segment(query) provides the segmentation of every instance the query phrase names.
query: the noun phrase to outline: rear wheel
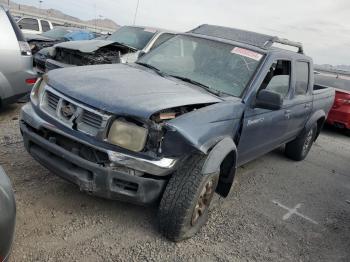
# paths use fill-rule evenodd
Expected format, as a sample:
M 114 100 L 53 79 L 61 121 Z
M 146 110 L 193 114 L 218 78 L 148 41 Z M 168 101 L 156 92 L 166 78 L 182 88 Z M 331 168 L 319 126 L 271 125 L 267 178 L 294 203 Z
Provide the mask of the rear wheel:
M 197 233 L 207 220 L 209 207 L 219 180 L 219 174 L 202 175 L 201 171 L 206 157 L 197 155 L 191 157 L 179 170 L 174 173 L 169 182 L 164 193 L 159 207 L 158 216 L 161 233 L 170 240 L 175 241 L 180 241 L 190 237 Z
M 299 161 L 303 160 L 306 157 L 310 150 L 315 139 L 317 131 L 317 124 L 314 124 L 310 129 L 305 132 L 299 137 L 292 141 L 286 144 L 285 153 L 288 157 L 294 160 Z

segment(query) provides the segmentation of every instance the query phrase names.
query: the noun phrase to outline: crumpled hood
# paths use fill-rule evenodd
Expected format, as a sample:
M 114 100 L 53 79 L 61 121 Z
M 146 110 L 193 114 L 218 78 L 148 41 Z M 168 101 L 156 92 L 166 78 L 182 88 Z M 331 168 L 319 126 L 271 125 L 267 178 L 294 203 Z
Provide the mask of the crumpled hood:
M 33 34 L 24 33 L 24 38 L 25 36 L 26 41 L 30 42 L 31 41 L 39 41 L 52 42 L 56 41 L 55 39 L 51 38 L 36 34 L 37 35 Z
M 82 40 L 80 41 L 75 41 L 63 42 L 55 45 L 55 47 L 66 48 L 64 49 L 76 50 L 85 53 L 92 53 L 99 49 L 99 48 L 110 45 L 114 43 L 113 41 L 105 40 L 93 40 L 85 41 L 87 40 Z
M 107 65 L 85 66 L 53 70 L 48 73 L 48 84 L 55 89 L 65 95 L 82 102 L 89 106 L 108 112 L 119 115 L 129 115 L 144 118 L 150 118 L 151 115 L 161 110 L 180 106 L 211 103 L 216 103 L 222 100 L 199 87 L 185 84 L 180 81 L 164 78 L 152 72 L 135 65 L 113 64 L 115 65 Z

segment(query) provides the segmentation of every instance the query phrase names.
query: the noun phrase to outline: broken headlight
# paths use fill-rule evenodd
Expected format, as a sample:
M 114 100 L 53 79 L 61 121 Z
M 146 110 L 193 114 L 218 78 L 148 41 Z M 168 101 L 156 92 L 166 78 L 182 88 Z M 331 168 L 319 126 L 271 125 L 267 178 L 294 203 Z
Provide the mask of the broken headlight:
M 31 50 L 35 49 L 36 47 L 36 45 L 35 44 L 31 44 L 29 45 Z
M 109 131 L 108 137 L 108 141 L 111 143 L 132 151 L 139 152 L 144 148 L 147 139 L 148 131 L 147 129 L 139 126 L 135 124 L 117 120 L 113 122 L 113 123 Z
M 44 89 L 44 88 L 46 84 L 45 75 L 44 78 L 38 78 L 37 82 L 35 84 L 32 89 L 30 96 L 32 103 L 37 106 L 39 103 L 41 101 Z

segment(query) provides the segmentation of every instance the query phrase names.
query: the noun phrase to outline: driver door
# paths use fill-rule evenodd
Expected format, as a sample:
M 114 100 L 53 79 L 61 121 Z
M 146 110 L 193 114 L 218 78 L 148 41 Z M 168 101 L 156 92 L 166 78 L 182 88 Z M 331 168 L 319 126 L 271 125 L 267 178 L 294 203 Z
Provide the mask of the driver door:
M 252 106 L 246 109 L 245 115 L 243 121 L 242 135 L 241 136 L 238 145 L 238 160 L 239 164 L 243 164 L 268 152 L 281 145 L 285 141 L 287 132 L 290 115 L 290 109 L 291 104 L 288 98 L 291 88 L 291 61 L 285 60 L 276 60 L 272 65 L 258 91 L 258 92 L 265 89 L 279 94 L 285 99 L 281 109 L 274 110 L 259 108 Z

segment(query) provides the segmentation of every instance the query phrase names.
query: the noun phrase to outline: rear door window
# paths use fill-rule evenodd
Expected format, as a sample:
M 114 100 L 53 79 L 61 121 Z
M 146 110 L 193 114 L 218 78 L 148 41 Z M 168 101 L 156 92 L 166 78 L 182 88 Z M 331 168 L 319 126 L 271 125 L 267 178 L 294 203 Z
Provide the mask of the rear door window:
M 48 22 L 49 21 L 41 20 L 42 31 L 45 32 L 50 30 L 50 26 Z
M 39 27 L 38 22 L 36 19 L 28 18 L 24 18 L 18 22 L 18 26 L 19 25 L 21 29 L 25 29 L 39 31 Z
M 298 61 L 296 63 L 295 72 L 296 80 L 295 91 L 295 95 L 306 95 L 307 91 L 308 91 L 309 81 L 309 64 L 308 62 Z

